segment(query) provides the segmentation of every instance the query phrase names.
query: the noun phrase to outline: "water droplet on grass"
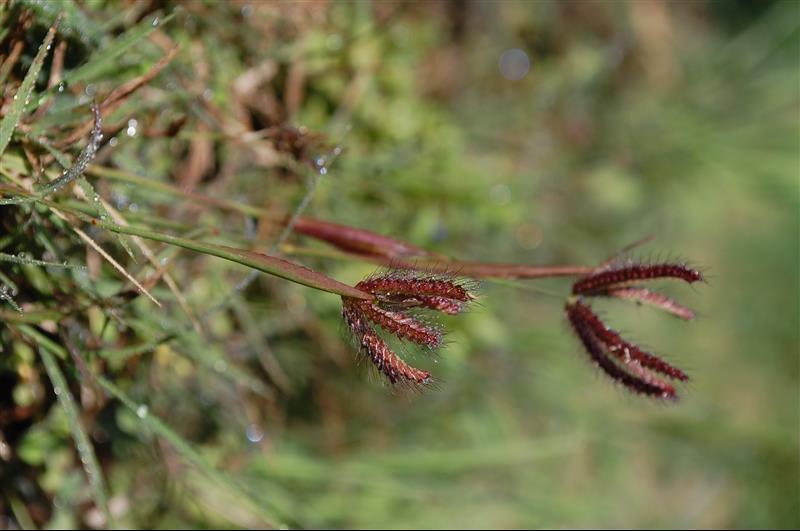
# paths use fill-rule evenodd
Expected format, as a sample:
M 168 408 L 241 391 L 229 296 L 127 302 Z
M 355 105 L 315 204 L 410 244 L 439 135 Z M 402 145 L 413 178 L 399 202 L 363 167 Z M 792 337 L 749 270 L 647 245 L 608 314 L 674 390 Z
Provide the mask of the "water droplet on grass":
M 507 50 L 501 55 L 499 62 L 499 69 L 503 77 L 510 80 L 515 81 L 523 79 L 528 73 L 530 69 L 530 60 L 526 52 L 520 49 L 516 48 Z
M 137 133 L 138 122 L 136 119 L 132 118 L 128 121 L 126 132 L 126 134 L 130 137 L 134 137 Z
M 246 429 L 246 436 L 248 440 L 252 443 L 257 443 L 264 439 L 264 432 L 255 424 L 249 424 Z

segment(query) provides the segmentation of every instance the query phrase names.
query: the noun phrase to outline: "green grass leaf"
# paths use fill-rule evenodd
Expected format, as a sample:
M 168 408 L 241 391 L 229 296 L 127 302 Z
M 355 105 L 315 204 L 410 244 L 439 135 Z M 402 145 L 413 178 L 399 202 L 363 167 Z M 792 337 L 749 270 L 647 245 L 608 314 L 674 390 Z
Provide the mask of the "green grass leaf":
M 52 45 L 58 23 L 58 18 L 55 23 L 51 26 L 19 88 L 15 96 L 9 112 L 0 123 L 0 158 L 8 145 L 14 131 L 19 123 L 22 115 L 29 102 L 36 81 L 43 65 L 45 59 Z
M 66 380 L 53 355 L 45 344 L 40 341 L 39 352 L 58 399 L 59 403 L 66 413 L 69 428 L 89 482 L 95 504 L 103 513 L 109 527 L 113 527 L 110 512 L 108 506 L 108 495 L 100 467 L 88 436 L 81 423 L 78 408 L 70 392 Z M 28 328 L 25 324 L 19 328 Z
M 71 213 L 94 225 L 114 232 L 136 236 L 172 245 L 235 262 L 266 273 L 312 288 L 343 296 L 361 299 L 372 299 L 371 295 L 362 291 L 298 264 L 276 257 L 248 250 L 193 240 L 132 226 L 122 226 L 88 217 L 82 213 L 50 201 L 42 200 L 44 204 L 56 209 Z
M 122 390 L 109 380 L 101 376 L 95 376 L 101 387 L 121 402 L 137 416 L 143 426 L 165 440 L 185 459 L 199 469 L 207 476 L 222 486 L 250 501 L 253 509 L 257 512 L 264 521 L 265 526 L 277 527 L 276 519 L 261 507 L 263 503 L 256 500 L 230 479 L 226 474 L 222 473 L 209 464 L 205 458 L 193 448 L 191 444 L 174 431 L 160 419 L 151 413 L 146 405 L 137 403 L 125 394 Z
M 160 419 L 151 413 L 146 405 L 137 403 L 116 385 L 104 377 L 96 374 L 91 374 L 100 386 L 134 413 L 141 422 L 143 428 L 149 430 L 165 440 L 185 459 L 218 484 L 248 501 L 251 509 L 262 519 L 265 526 L 278 527 L 275 517 L 263 508 L 263 501 L 256 500 L 254 496 L 244 490 L 229 477 L 215 468 L 183 438 Z M 88 472 L 88 468 L 97 465 L 92 448 L 78 420 L 77 409 L 68 390 L 65 379 L 52 355 L 68 360 L 68 354 L 66 349 L 32 327 L 21 323 L 15 327 L 25 335 L 34 340 L 38 346 L 47 371 L 62 405 L 66 410 L 71 429 L 91 482 L 92 477 Z M 102 476 L 98 475 L 98 488 L 103 487 Z M 83 450 L 88 449 L 92 456 L 84 455 Z M 85 465 L 93 460 L 94 464 Z M 96 470 L 99 475 L 99 465 Z
M 174 15 L 170 15 L 162 18 L 156 17 L 147 17 L 124 33 L 107 46 L 97 58 L 67 73 L 64 77 L 64 82 L 70 85 L 92 79 L 107 69 L 114 69 L 119 67 L 118 62 L 119 57 L 139 43 L 159 27 L 171 20 Z

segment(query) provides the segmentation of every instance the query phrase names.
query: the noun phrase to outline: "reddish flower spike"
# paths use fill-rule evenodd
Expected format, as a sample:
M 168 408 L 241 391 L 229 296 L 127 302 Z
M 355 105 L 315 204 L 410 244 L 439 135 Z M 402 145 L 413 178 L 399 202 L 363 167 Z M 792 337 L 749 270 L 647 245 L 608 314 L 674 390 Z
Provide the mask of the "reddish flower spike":
M 567 317 L 575 332 L 593 361 L 611 378 L 619 382 L 628 389 L 634 392 L 650 396 L 669 399 L 676 398 L 675 390 L 671 385 L 654 378 L 631 374 L 615 363 L 607 354 L 605 346 L 600 338 L 596 336 L 590 324 L 584 320 L 575 303 L 568 303 L 565 308 Z
M 358 340 L 361 349 L 381 373 L 385 375 L 393 384 L 400 382 L 427 384 L 430 380 L 430 373 L 411 367 L 398 357 L 375 331 L 372 325 L 377 325 L 385 332 L 407 341 L 433 349 L 439 348 L 442 341 L 442 334 L 440 330 L 425 324 L 416 317 L 398 308 L 407 307 L 420 307 L 451 314 L 459 313 L 472 297 L 466 287 L 453 279 L 444 277 L 425 277 L 409 272 L 395 272 L 370 278 L 358 283 L 356 288 L 374 295 L 375 299 L 369 301 L 343 297 L 343 317 L 348 327 Z
M 645 304 L 667 312 L 679 318 L 686 320 L 693 320 L 695 316 L 694 311 L 678 303 L 674 300 L 660 293 L 644 288 L 631 287 L 627 288 L 620 287 L 607 289 L 593 294 L 594 295 L 630 300 L 641 304 Z
M 392 384 L 402 383 L 419 384 L 427 384 L 430 380 L 430 373 L 413 367 L 404 362 L 375 332 L 363 310 L 365 306 L 363 302 L 353 299 L 344 299 L 342 312 L 345 322 L 350 330 L 358 340 L 360 352 L 368 358 L 380 373 L 387 377 Z
M 463 302 L 470 302 L 474 298 L 467 288 L 452 279 L 444 278 L 428 278 L 393 274 L 389 274 L 364 280 L 355 286 L 359 289 L 380 296 L 390 297 L 395 296 L 402 296 L 414 298 L 429 297 L 438 297 Z
M 366 301 L 359 304 L 360 309 L 370 321 L 378 325 L 386 331 L 402 339 L 406 339 L 414 343 L 436 349 L 441 345 L 442 337 L 440 332 L 425 325 L 415 318 L 402 312 L 386 310 L 371 302 Z
M 463 310 L 464 306 L 463 302 L 440 296 L 418 296 L 413 299 L 418 301 L 421 306 L 447 314 L 452 315 L 457 315 Z
M 392 384 L 395 384 L 402 381 L 414 384 L 423 385 L 430 381 L 430 373 L 410 366 L 395 354 L 393 350 L 373 331 L 369 331 L 363 334 L 360 341 L 363 352 L 367 355 L 378 370 L 387 377 Z
M 609 352 L 626 364 L 632 361 L 644 368 L 653 370 L 669 377 L 683 381 L 688 381 L 688 376 L 681 370 L 654 355 L 642 350 L 640 347 L 625 340 L 615 331 L 607 327 L 593 311 L 586 305 L 579 301 L 575 301 L 572 305 L 572 312 L 590 329 L 592 333 L 605 347 Z
M 586 276 L 576 282 L 573 286 L 573 294 L 593 295 L 608 289 L 627 286 L 634 283 L 664 278 L 673 278 L 683 280 L 689 284 L 703 280 L 702 274 L 698 271 L 681 264 L 634 264 L 601 269 Z

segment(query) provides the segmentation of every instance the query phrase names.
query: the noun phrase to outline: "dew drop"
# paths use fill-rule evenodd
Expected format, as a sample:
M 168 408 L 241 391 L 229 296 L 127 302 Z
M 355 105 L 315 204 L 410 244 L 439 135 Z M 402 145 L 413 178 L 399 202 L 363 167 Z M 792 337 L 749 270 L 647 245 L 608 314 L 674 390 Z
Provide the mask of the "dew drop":
M 137 133 L 138 122 L 135 118 L 131 118 L 128 122 L 126 133 L 129 137 L 134 137 Z
M 264 436 L 264 432 L 255 424 L 249 424 L 246 429 L 246 436 L 248 440 L 252 443 L 257 443 L 263 440 Z
M 92 97 L 96 94 L 97 88 L 95 84 L 89 84 L 85 87 L 84 91 L 86 95 L 87 96 Z
M 149 412 L 148 407 L 145 405 L 140 405 L 136 410 L 136 414 L 139 418 L 143 419 L 146 418 Z
M 159 25 L 160 21 L 158 17 L 155 17 L 152 21 L 151 23 L 152 27 L 156 27 Z
M 524 51 L 520 49 L 512 49 L 504 51 L 499 60 L 499 69 L 502 76 L 508 80 L 517 81 L 523 79 L 528 73 L 530 69 L 530 60 L 528 54 Z
M 115 204 L 117 209 L 122 209 L 126 208 L 129 204 L 130 202 L 129 198 L 125 195 L 124 194 L 122 195 L 116 195 L 115 198 Z

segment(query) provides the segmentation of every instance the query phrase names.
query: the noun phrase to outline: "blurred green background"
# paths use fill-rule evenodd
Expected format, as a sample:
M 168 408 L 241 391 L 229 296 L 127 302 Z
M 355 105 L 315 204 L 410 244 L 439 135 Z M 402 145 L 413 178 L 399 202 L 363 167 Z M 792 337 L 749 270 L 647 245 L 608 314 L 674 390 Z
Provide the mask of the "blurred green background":
M 106 397 L 69 357 L 59 362 L 98 457 L 115 524 L 138 527 L 466 527 L 723 527 L 796 528 L 800 526 L 799 233 L 800 2 L 197 2 L 187 3 L 87 1 L 68 4 L 13 2 L 4 8 L 3 58 L 21 41 L 22 51 L 6 80 L 4 113 L 58 9 L 66 11 L 55 43 L 65 42 L 64 73 L 94 65 L 57 94 L 46 110 L 28 114 L 20 130 L 59 141 L 87 119 L 87 102 L 141 75 L 177 43 L 180 51 L 165 70 L 105 118 L 107 140 L 95 163 L 193 191 L 287 212 L 309 196 L 308 215 L 381 232 L 458 258 L 536 264 L 597 264 L 632 241 L 652 235 L 656 240 L 632 252 L 642 259 L 686 259 L 707 272 L 709 284 L 672 291 L 701 316 L 689 325 L 651 310 L 616 303 L 599 304 L 609 323 L 691 372 L 680 402 L 666 405 L 625 393 L 590 365 L 561 315 L 569 281 L 484 282 L 478 308 L 446 323 L 451 341 L 435 359 L 413 358 L 441 379 L 438 391 L 396 394 L 358 365 L 340 324 L 338 297 L 263 276 L 238 295 L 233 287 L 247 275 L 245 268 L 202 255 L 158 249 L 203 326 L 198 333 L 163 283 L 152 287 L 163 309 L 125 289 L 119 275 L 74 237 L 59 239 L 65 258 L 88 265 L 88 274 L 0 263 L 5 278 L 20 285 L 17 303 L 64 310 L 63 318 L 30 324 L 51 341 L 82 351 L 91 368 L 106 375 L 133 405 Z M 32 342 L 11 318 L 0 324 L 0 485 L 1 526 L 105 526 L 72 439 L 73 432 Z M 101 170 L 90 178 L 100 194 L 138 224 L 264 250 L 276 239 L 273 226 L 105 176 Z M 309 195 L 311 173 L 283 164 L 266 129 L 288 123 L 307 126 L 344 150 Z M 3 251 L 41 256 L 39 211 L 0 206 Z M 312 255 L 324 246 L 291 236 L 295 259 L 350 284 L 373 271 L 374 266 Z M 108 232 L 92 234 L 141 279 L 148 271 L 145 261 L 133 262 Z M 2 162 L 23 157 L 26 138 L 16 136 Z M 36 89 L 44 94 L 53 62 L 48 58 Z M 171 440 L 152 423 L 157 416 L 175 432 Z M 127 38 L 131 43 L 116 57 L 108 51 Z

